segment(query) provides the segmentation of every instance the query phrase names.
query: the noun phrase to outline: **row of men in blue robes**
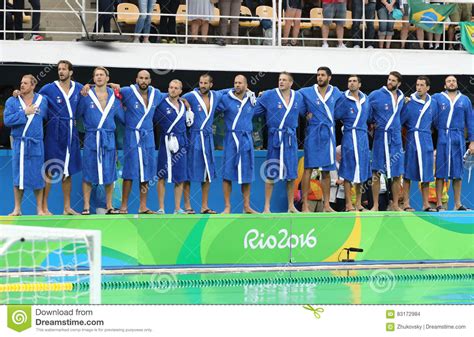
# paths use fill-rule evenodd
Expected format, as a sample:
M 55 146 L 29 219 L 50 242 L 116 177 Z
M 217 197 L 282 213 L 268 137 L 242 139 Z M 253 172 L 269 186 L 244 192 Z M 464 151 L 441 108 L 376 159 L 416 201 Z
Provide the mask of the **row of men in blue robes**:
M 455 76 L 448 76 L 445 81 L 445 92 L 430 97 L 428 77 L 417 78 L 417 91 L 407 100 L 399 88 L 402 78 L 398 72 L 390 72 L 385 86 L 367 96 L 360 91 L 361 81 L 358 76 L 349 76 L 347 91 L 343 92 L 330 84 L 332 73 L 328 67 L 318 68 L 316 85 L 295 91 L 291 74 L 285 72 L 280 74 L 277 88 L 265 91 L 258 99 L 248 89 L 245 75 L 236 76 L 233 89 L 212 90 L 213 80 L 209 74 L 201 75 L 198 87 L 180 98 L 182 84 L 177 80 L 171 82 L 166 95 L 151 86 L 151 79 L 148 71 L 139 71 L 135 84 L 127 87 L 108 87 L 109 77 L 107 69 L 99 67 L 94 70 L 93 78 L 95 86 L 86 90 L 78 83 L 71 80 L 73 66 L 67 61 L 60 61 L 58 68 L 59 80 L 42 88 L 35 101 L 41 97 L 44 102 L 36 103 L 33 118 L 40 127 L 42 118 L 47 120 L 44 159 L 42 151 L 42 131 L 28 138 L 25 107 L 20 104 L 25 92 L 6 101 L 5 124 L 12 127 L 14 142 L 15 190 L 23 191 L 25 187 L 40 191 L 49 180 L 36 178 L 49 175 L 40 162 L 57 161 L 63 165 L 63 190 L 72 175 L 82 169 L 77 135 L 76 120 L 83 119 L 86 133 L 82 163 L 84 203 L 83 214 L 89 214 L 90 184 L 105 184 L 108 214 L 126 213 L 133 180 L 140 180 L 140 213 L 154 214 L 145 204 L 149 183 L 157 179 L 160 202 L 159 213 L 164 213 L 163 199 L 165 182 L 175 183 L 175 213 L 194 213 L 190 203 L 190 182 L 201 183 L 202 196 L 201 213 L 214 214 L 208 203 L 210 183 L 216 178 L 212 125 L 215 111 L 224 112 L 226 130 L 223 169 L 225 213 L 231 212 L 230 197 L 233 181 L 241 185 L 244 199 L 243 210 L 248 213 L 256 212 L 250 207 L 250 185 L 254 178 L 254 163 L 252 133 L 252 117 L 264 114 L 268 131 L 267 159 L 262 170 L 266 182 L 264 212 L 270 212 L 273 184 L 279 180 L 286 180 L 289 212 L 297 212 L 292 202 L 293 182 L 297 175 L 298 147 L 296 133 L 299 117 L 305 117 L 308 125 L 304 144 L 305 160 L 305 175 L 302 183 L 304 212 L 311 170 L 321 168 L 325 211 L 332 211 L 329 203 L 330 171 L 335 169 L 335 120 L 343 121 L 342 158 L 340 173 L 348 185 L 356 184 L 356 206 L 346 197 L 346 210 L 361 210 L 359 185 L 372 177 L 372 192 L 378 196 L 378 179 L 381 173 L 394 180 L 392 210 L 399 210 L 399 180 L 428 182 L 433 180 L 431 127 L 438 129 L 438 152 L 435 175 L 441 184 L 446 179 L 452 179 L 455 192 L 455 208 L 461 210 L 460 189 L 463 171 L 462 160 L 465 145 L 464 130 L 468 130 L 469 152 L 474 153 L 474 122 L 471 101 L 459 92 Z M 123 186 L 123 197 L 120 209 L 113 208 L 111 201 L 112 186 L 117 177 L 115 166 L 116 156 L 114 135 L 116 118 L 125 124 Z M 30 149 L 41 142 L 41 152 L 36 164 L 19 166 L 20 161 L 31 160 Z M 156 162 L 153 132 L 153 122 L 161 125 L 160 151 Z M 374 124 L 374 146 L 370 152 L 368 141 L 368 122 Z M 46 192 L 38 209 L 38 214 L 49 214 Z M 401 126 L 408 128 L 406 151 L 402 147 Z M 65 200 L 64 213 L 76 213 Z M 20 205 L 15 204 L 13 215 L 21 214 Z M 180 205 L 184 190 L 184 210 Z

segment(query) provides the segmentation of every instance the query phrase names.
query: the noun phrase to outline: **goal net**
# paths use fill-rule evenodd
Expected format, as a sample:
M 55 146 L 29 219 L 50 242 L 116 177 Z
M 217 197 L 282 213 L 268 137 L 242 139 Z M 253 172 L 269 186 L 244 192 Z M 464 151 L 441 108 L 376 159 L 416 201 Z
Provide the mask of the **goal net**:
M 101 300 L 101 231 L 42 227 L 7 225 L 0 225 L 0 304 L 100 304 Z

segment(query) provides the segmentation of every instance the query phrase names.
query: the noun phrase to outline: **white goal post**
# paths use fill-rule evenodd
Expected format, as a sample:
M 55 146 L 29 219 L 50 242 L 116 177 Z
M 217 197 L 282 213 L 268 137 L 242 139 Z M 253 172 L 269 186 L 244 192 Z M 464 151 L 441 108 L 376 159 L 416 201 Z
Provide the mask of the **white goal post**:
M 0 224 L 0 304 L 18 304 L 81 303 L 87 295 L 86 302 L 92 304 L 101 304 L 101 232 L 97 230 L 89 230 L 28 226 L 6 225 Z

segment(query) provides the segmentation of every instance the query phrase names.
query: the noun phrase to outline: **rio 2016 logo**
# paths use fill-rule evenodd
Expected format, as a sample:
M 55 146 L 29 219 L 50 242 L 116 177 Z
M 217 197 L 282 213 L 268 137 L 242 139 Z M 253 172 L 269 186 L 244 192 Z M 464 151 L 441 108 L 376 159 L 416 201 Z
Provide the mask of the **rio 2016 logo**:
M 252 229 L 247 232 L 244 238 L 244 248 L 253 250 L 258 249 L 277 249 L 298 248 L 302 248 L 306 247 L 313 248 L 317 245 L 317 238 L 313 234 L 315 229 L 313 228 L 306 234 L 302 234 L 298 235 L 294 234 L 290 235 L 286 229 L 280 229 L 278 232 L 278 237 L 275 235 L 266 235 L 265 233 L 261 233 L 256 229 Z

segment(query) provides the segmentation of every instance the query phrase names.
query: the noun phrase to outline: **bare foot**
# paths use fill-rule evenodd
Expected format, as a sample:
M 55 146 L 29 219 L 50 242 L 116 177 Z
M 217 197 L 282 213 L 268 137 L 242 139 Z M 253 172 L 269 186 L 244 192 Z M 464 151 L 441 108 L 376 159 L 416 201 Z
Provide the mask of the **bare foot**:
M 302 207 L 302 211 L 300 212 L 305 213 L 310 213 L 311 212 L 308 207 Z
M 48 214 L 42 210 L 38 210 L 37 213 L 38 216 L 47 216 Z
M 391 206 L 386 210 L 398 212 L 404 211 L 398 206 Z
M 378 212 L 379 211 L 378 206 L 376 208 L 375 206 L 371 208 L 370 211 L 373 212 Z
M 71 208 L 68 208 L 63 210 L 63 215 L 79 215 L 79 213 L 75 211 L 75 210 Z
M 247 214 L 258 214 L 260 213 L 254 210 L 250 207 L 246 207 L 245 209 L 244 207 L 244 213 Z
M 12 216 L 21 216 L 22 214 L 20 210 L 16 210 L 16 208 L 14 211 L 7 215 Z
M 119 210 L 119 214 L 128 214 L 128 209 L 126 209 L 120 208 Z M 140 210 L 139 211 L 140 213 Z
M 270 209 L 265 208 L 263 212 L 261 213 L 266 214 L 270 214 L 271 213 Z
M 230 214 L 231 212 L 231 208 L 229 207 L 225 207 L 222 213 L 220 214 Z
M 41 213 L 43 213 L 40 215 L 44 215 L 50 216 L 54 215 L 48 210 L 50 209 L 45 208 L 47 209 L 42 210 Z M 38 212 L 38 216 L 39 215 L 41 214 L 39 214 L 40 212 Z
M 288 210 L 288 213 L 300 213 L 299 209 L 298 211 L 294 206 L 292 208 L 291 206 Z
M 335 210 L 330 207 L 324 207 L 323 210 L 323 212 L 337 212 Z

